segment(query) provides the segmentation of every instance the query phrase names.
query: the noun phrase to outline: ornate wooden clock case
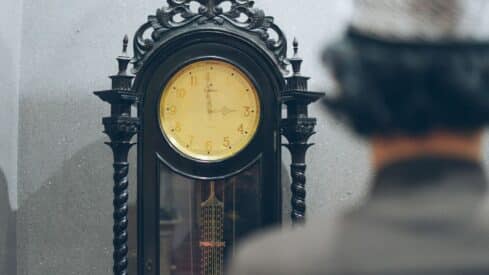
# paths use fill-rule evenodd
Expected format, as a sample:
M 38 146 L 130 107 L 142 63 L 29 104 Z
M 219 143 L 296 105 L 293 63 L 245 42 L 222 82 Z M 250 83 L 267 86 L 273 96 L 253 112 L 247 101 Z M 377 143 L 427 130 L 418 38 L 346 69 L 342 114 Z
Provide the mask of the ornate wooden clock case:
M 278 99 L 283 87 L 282 73 L 279 69 L 277 55 L 269 50 L 259 37 L 249 32 L 254 27 L 249 23 L 238 23 L 232 16 L 239 8 L 249 11 L 247 4 L 235 2 L 234 11 L 225 12 L 210 4 L 201 7 L 200 13 L 192 14 L 185 2 L 181 4 L 175 1 L 165 10 L 159 10 L 156 16 L 150 19 L 152 28 L 166 25 L 173 26 L 169 30 L 159 29 L 161 36 L 151 52 L 140 52 L 145 56 L 135 82 L 136 90 L 145 95 L 141 106 L 142 130 L 139 141 L 140 163 L 142 167 L 140 197 L 144 211 L 139 213 L 144 247 L 140 250 L 146 261 L 159 258 L 160 274 L 222 274 L 224 260 L 237 239 L 252 231 L 264 226 L 280 222 L 281 218 L 279 128 L 281 107 Z M 171 20 L 177 13 L 186 19 L 178 24 Z M 204 203 L 209 196 L 214 196 L 214 202 L 209 201 L 206 212 Z M 146 44 L 136 44 L 136 49 L 144 49 Z M 275 45 L 278 54 L 283 45 Z M 260 16 L 251 12 L 248 16 Z M 159 237 L 164 232 L 168 237 Z
M 290 59 L 294 72 L 291 77 L 285 78 L 287 44 L 283 31 L 261 10 L 254 8 L 254 2 L 246 0 L 168 0 L 168 5 L 158 10 L 136 33 L 134 40 L 134 58 L 130 59 L 125 55 L 128 39 L 124 41 L 124 55 L 119 57 L 119 73 L 112 77 L 114 89 L 95 93 L 113 106 L 111 116 L 104 119 L 105 131 L 110 137 L 115 160 L 114 217 L 114 274 L 127 274 L 127 154 L 132 145 L 131 138 L 137 134 L 138 164 L 138 274 L 223 274 L 225 264 L 233 254 L 238 241 L 258 229 L 281 222 L 282 215 L 281 156 L 281 136 L 287 136 L 293 158 L 292 168 L 293 184 L 292 217 L 296 222 L 305 216 L 305 152 L 310 145 L 306 140 L 312 135 L 316 120 L 307 116 L 307 105 L 319 98 L 321 94 L 307 91 L 307 78 L 300 75 L 301 60 L 297 57 Z M 126 72 L 129 60 L 133 62 L 135 77 Z M 288 105 L 288 118 L 282 119 L 282 104 Z M 138 117 L 131 117 L 131 105 L 137 105 Z

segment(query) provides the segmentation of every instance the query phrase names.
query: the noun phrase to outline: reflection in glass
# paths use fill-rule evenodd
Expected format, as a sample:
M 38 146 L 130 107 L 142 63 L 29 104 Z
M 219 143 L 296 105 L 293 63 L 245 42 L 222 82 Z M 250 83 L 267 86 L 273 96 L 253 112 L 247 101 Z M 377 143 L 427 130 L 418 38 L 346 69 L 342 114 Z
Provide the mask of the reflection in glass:
M 232 178 L 218 181 L 199 181 L 188 179 L 171 172 L 162 164 L 160 172 L 160 275 L 221 275 L 228 260 L 234 255 L 236 242 L 261 226 L 261 212 L 260 163 Z

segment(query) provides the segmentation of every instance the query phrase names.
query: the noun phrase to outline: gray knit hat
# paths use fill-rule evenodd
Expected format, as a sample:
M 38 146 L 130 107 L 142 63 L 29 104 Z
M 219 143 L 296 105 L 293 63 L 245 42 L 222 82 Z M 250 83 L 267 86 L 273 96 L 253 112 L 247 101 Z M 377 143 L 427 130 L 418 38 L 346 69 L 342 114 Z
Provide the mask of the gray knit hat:
M 489 0 L 355 0 L 353 16 L 350 27 L 360 33 L 380 39 L 392 41 L 427 42 L 489 42 Z
M 349 30 L 340 40 L 326 48 L 323 55 L 325 64 L 333 74 L 339 90 L 335 97 L 327 97 L 324 101 L 329 110 L 348 123 L 358 133 L 365 136 L 400 134 L 410 136 L 419 136 L 438 129 L 457 131 L 464 133 L 481 129 L 489 125 L 489 0 L 355 0 L 355 6 Z

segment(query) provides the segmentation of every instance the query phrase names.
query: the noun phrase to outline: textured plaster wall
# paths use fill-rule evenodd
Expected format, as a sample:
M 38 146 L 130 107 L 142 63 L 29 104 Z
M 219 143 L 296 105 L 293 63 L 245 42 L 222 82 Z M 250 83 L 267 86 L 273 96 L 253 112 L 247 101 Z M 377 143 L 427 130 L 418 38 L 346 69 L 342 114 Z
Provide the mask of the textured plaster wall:
M 18 105 L 18 99 L 20 72 L 22 8 L 22 1 L 16 0 L 7 0 L 2 2 L 2 7 L 0 10 L 0 59 L 3 63 L 0 67 L 0 274 L 14 274 L 16 266 L 16 233 L 15 212 L 17 208 L 17 177 Z
M 125 33 L 133 34 L 146 18 L 166 1 L 158 0 L 77 0 L 23 0 L 23 9 L 22 40 L 20 70 L 21 79 L 19 96 L 20 106 L 18 148 L 19 164 L 18 171 L 19 211 L 17 221 L 18 233 L 18 274 L 109 274 L 111 270 L 111 236 L 112 218 L 111 153 L 103 143 L 106 139 L 102 132 L 101 117 L 108 114 L 108 107 L 93 95 L 91 91 L 109 88 L 109 81 L 106 76 L 117 71 L 113 58 L 120 53 L 120 40 Z M 352 137 L 316 105 L 310 114 L 319 117 L 318 133 L 312 141 L 318 143 L 309 153 L 308 205 L 310 213 L 322 212 L 325 218 L 361 200 L 366 191 L 368 178 L 368 154 L 365 144 Z M 350 10 L 350 2 L 343 0 L 304 1 L 281 0 L 256 0 L 257 4 L 273 16 L 289 37 L 297 36 L 301 43 L 301 54 L 305 60 L 303 72 L 313 77 L 311 87 L 319 91 L 328 86 L 319 58 L 323 45 L 339 35 Z M 2 98 L 0 111 L 17 104 L 5 104 Z M 0 40 L 0 47 L 14 47 Z M 131 183 L 135 183 L 133 166 Z M 2 128 L 0 138 L 5 136 Z M 4 159 L 3 149 L 0 164 Z
M 102 133 L 101 117 L 109 113 L 108 107 L 93 95 L 91 91 L 105 89 L 110 85 L 107 75 L 116 72 L 114 57 L 120 53 L 122 37 L 127 32 L 132 33 L 146 18 L 147 14 L 160 5 L 162 1 L 121 1 L 99 0 L 69 1 L 61 0 L 26 0 L 23 5 L 22 52 L 20 96 L 19 153 L 18 274 L 111 274 L 112 216 L 111 152 L 103 143 L 107 139 Z
M 0 171 L 2 171 L 8 184 L 8 203 L 12 209 L 17 209 L 17 156 L 18 112 L 18 101 L 20 70 L 21 44 L 22 6 L 22 1 L 14 0 L 6 0 L 2 5 L 0 12 L 0 60 L 2 60 L 2 66 L 0 66 L 0 135 Z

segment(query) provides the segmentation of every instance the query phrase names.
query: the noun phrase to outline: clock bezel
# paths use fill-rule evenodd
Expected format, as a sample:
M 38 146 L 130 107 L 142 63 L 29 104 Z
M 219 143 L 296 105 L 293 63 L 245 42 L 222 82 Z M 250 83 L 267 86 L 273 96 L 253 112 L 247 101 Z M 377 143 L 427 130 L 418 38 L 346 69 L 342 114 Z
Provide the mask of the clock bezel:
M 258 95 L 260 106 L 260 110 L 263 111 L 264 107 L 263 93 L 260 88 L 260 84 L 253 75 L 241 63 L 226 57 L 213 54 L 202 54 L 183 61 L 171 69 L 165 68 L 169 73 L 160 78 L 161 82 L 157 89 L 160 91 L 157 100 L 155 115 L 156 115 L 155 121 L 158 121 L 159 139 L 164 142 L 159 143 L 156 149 L 158 159 L 175 172 L 188 177 L 200 180 L 218 180 L 228 178 L 238 174 L 252 166 L 260 159 L 261 153 L 260 145 L 257 141 L 263 134 L 263 113 L 261 113 L 258 127 L 255 134 L 245 147 L 236 154 L 223 160 L 217 161 L 200 160 L 193 158 L 181 153 L 167 138 L 161 129 L 159 117 L 159 103 L 161 99 L 163 90 L 173 75 L 186 66 L 195 62 L 212 59 L 227 62 L 235 66 L 246 74 L 255 87 Z M 197 47 L 202 48 L 202 44 Z M 172 57 L 177 55 L 173 53 Z
M 175 151 L 184 157 L 197 162 L 206 163 L 215 163 L 227 161 L 237 155 L 249 146 L 257 134 L 262 123 L 262 114 L 263 106 L 259 90 L 258 90 L 256 82 L 248 71 L 244 70 L 240 65 L 227 59 L 214 56 L 210 58 L 197 57 L 181 64 L 178 68 L 174 69 L 174 73 L 168 78 L 164 84 L 160 95 L 158 99 L 158 106 L 157 117 L 161 132 L 167 143 L 171 145 Z M 248 138 L 244 147 L 243 147 L 231 155 L 223 158 L 212 160 L 199 159 L 188 154 L 179 149 L 174 143 L 168 135 L 170 134 L 165 131 L 163 125 L 160 106 L 166 89 L 167 89 L 168 85 L 175 76 L 183 70 L 192 65 L 199 62 L 204 62 L 207 61 L 213 61 L 225 63 L 240 71 L 252 85 L 257 98 L 258 104 L 259 105 L 258 122 L 252 136 Z

